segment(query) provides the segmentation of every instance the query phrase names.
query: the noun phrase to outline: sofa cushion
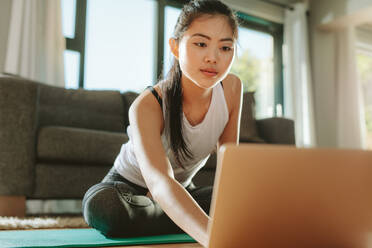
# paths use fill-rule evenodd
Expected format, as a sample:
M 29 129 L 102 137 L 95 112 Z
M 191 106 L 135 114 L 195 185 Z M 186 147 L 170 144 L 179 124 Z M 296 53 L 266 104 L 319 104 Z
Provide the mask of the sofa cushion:
M 128 140 L 128 136 L 123 133 L 118 133 L 103 131 L 76 128 L 52 126 L 46 126 L 48 127 L 43 127 L 39 130 L 37 142 L 37 159 L 40 161 L 68 162 L 73 163 L 83 163 L 107 165 L 112 165 L 120 150 L 122 144 Z
M 89 164 L 81 164 L 78 166 L 71 166 L 71 164 L 65 163 L 51 163 L 44 162 L 35 165 L 35 188 L 32 195 L 27 195 L 27 197 L 42 199 L 70 199 L 68 198 L 82 199 L 86 191 L 92 186 L 100 182 L 108 172 L 112 166 L 96 166 Z
M 125 111 L 127 108 L 124 104 L 120 92 L 104 90 L 100 91 L 80 89 L 68 89 L 40 84 L 39 91 L 39 126 L 63 126 L 85 128 L 96 130 L 101 130 L 121 132 L 125 131 L 125 122 L 124 117 L 126 113 Z
M 273 117 L 269 118 L 261 119 L 256 121 L 257 125 L 258 132 L 260 136 L 264 138 L 267 143 L 274 144 L 280 144 L 295 145 L 294 121 L 293 120 L 280 117 Z
M 255 118 L 255 105 L 254 92 L 244 92 L 243 97 L 242 111 L 241 115 L 240 130 L 240 135 L 239 140 L 242 142 L 263 143 L 266 142 L 261 138 L 259 137 Z

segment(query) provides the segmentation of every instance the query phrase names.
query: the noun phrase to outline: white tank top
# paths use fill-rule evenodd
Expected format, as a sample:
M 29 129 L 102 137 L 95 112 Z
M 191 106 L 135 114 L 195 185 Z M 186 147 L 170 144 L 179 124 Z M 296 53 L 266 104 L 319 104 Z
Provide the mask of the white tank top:
M 193 159 L 188 159 L 182 164 L 184 168 L 181 167 L 177 164 L 172 152 L 165 131 L 161 136 L 163 145 L 170 163 L 173 169 L 175 179 L 185 187 L 189 185 L 194 176 L 205 164 L 208 159 L 210 154 L 216 147 L 218 141 L 228 121 L 229 115 L 222 85 L 220 82 L 212 89 L 212 99 L 208 110 L 202 122 L 194 126 L 190 124 L 185 115 L 183 115 L 183 132 L 187 146 L 193 155 Z M 147 188 L 147 187 L 143 178 L 134 151 L 133 143 L 131 141 L 131 129 L 128 125 L 127 132 L 130 141 L 122 145 L 121 149 L 114 163 L 114 166 L 118 173 L 128 180 L 142 187 Z M 162 101 L 163 117 L 165 112 L 165 101 Z M 163 97 L 165 95 L 162 83 L 160 85 Z

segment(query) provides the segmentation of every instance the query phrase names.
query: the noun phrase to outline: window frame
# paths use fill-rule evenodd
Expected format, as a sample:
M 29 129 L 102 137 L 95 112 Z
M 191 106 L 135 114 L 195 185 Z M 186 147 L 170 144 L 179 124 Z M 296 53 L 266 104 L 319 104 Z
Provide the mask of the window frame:
M 284 112 L 285 109 L 284 102 L 283 69 L 283 56 L 282 52 L 283 42 L 283 24 L 273 22 L 251 15 L 249 15 L 240 11 L 236 11 L 239 23 L 242 27 L 266 33 L 273 36 L 274 44 L 273 52 L 274 51 L 273 63 L 274 65 L 274 102 L 273 115 L 277 117 L 277 104 L 281 104 Z M 72 50 L 80 53 L 79 76 L 79 88 L 84 88 L 85 58 L 85 47 L 86 25 L 87 0 L 77 0 L 76 2 L 75 33 L 74 38 L 65 37 L 66 41 L 66 50 Z M 181 9 L 183 5 L 187 3 L 187 0 L 151 0 L 157 2 L 156 13 L 157 22 L 155 35 L 154 40 L 156 43 L 155 47 L 156 47 L 154 62 L 154 70 L 156 73 L 156 78 L 160 78 L 162 74 L 165 47 L 164 46 L 165 16 L 165 8 L 168 6 Z
M 86 18 L 87 4 L 87 0 L 76 0 L 75 26 L 74 38 L 65 37 L 66 43 L 66 50 L 76 51 L 80 54 L 79 67 L 79 75 L 78 84 L 79 88 L 84 88 L 85 58 L 85 46 L 86 24 Z

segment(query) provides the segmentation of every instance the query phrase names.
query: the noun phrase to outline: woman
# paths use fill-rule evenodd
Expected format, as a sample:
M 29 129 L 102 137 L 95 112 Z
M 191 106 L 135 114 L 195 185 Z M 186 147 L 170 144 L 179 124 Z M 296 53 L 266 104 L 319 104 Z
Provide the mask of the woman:
M 204 164 L 215 147 L 227 143 L 238 143 L 239 128 L 242 93 L 242 86 L 239 78 L 229 73 L 235 54 L 237 35 L 237 21 L 231 9 L 221 2 L 214 0 L 194 0 L 184 6 L 176 24 L 173 38 L 168 41 L 174 58 L 174 63 L 166 78 L 139 95 L 130 107 L 129 114 L 130 125 L 127 131 L 130 140 L 123 145 L 113 167 L 102 182 L 90 188 L 84 196 L 83 211 L 86 222 L 107 236 L 120 237 L 186 232 L 203 246 L 207 246 L 208 239 L 207 228 L 209 220 L 208 215 L 212 191 L 212 187 L 195 187 L 190 180 Z

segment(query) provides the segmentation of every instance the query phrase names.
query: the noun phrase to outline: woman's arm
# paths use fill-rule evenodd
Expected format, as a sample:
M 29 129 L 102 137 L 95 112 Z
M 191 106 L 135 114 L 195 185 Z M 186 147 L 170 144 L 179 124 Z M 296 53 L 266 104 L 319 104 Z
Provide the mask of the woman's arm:
M 233 74 L 229 74 L 224 81 L 224 85 L 225 99 L 226 99 L 229 111 L 229 120 L 219 140 L 218 145 L 218 151 L 219 147 L 226 143 L 231 143 L 238 144 L 239 142 L 240 119 L 241 115 L 242 101 L 243 87 L 241 82 L 239 78 Z
M 129 113 L 129 119 L 132 130 L 132 136 L 134 147 L 136 157 L 139 163 L 142 175 L 153 198 L 161 207 L 168 216 L 182 229 L 202 245 L 206 247 L 208 240 L 207 230 L 209 219 L 208 215 L 204 212 L 190 194 L 186 191 L 182 185 L 175 180 L 172 168 L 166 156 L 161 140 L 161 133 L 164 126 L 161 108 L 155 98 L 147 90 L 135 100 L 130 108 Z

